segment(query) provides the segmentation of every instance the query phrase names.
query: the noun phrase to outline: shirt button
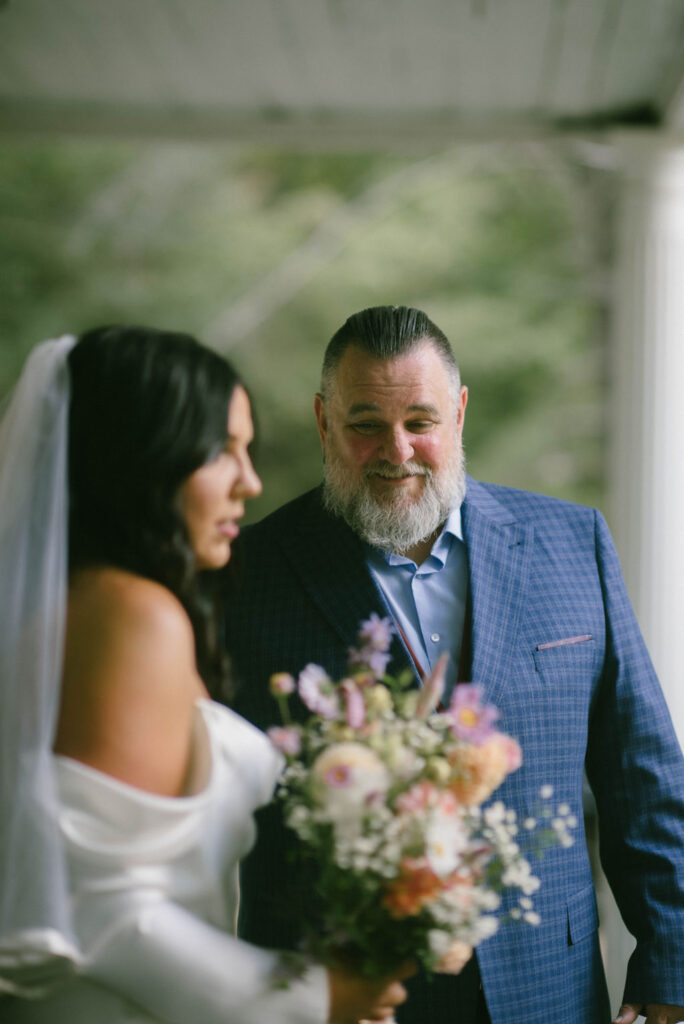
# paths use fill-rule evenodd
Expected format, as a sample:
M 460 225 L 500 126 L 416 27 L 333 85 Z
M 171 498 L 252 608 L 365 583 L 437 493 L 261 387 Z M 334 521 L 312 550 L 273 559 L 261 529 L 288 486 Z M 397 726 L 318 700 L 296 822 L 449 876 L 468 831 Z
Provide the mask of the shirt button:
M 441 638 L 440 634 L 435 632 L 431 634 L 430 638 L 433 643 L 437 643 L 439 642 Z

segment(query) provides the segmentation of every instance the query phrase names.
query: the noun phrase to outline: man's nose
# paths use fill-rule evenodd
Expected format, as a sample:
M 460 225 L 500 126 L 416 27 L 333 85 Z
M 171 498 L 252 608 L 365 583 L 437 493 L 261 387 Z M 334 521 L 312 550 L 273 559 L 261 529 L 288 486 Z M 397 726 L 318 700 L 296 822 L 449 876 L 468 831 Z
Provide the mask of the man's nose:
M 384 440 L 381 456 L 394 465 L 401 465 L 413 456 L 414 451 L 411 437 L 404 430 L 398 429 L 389 433 Z

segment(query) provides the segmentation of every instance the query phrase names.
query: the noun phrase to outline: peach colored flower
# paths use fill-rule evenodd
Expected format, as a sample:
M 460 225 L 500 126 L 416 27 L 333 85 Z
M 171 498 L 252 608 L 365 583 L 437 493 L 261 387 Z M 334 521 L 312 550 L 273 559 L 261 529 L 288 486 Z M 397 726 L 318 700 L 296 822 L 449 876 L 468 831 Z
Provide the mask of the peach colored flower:
M 508 774 L 520 766 L 522 759 L 520 748 L 517 741 L 504 734 L 495 732 L 484 743 L 456 748 L 449 756 L 449 761 L 452 766 L 452 781 L 449 788 L 454 795 L 463 805 L 470 806 L 480 805 L 498 787 Z
M 473 948 L 464 942 L 456 940 L 438 962 L 435 968 L 438 973 L 453 974 L 458 974 L 470 959 L 473 952 Z
M 444 887 L 442 881 L 430 866 L 426 858 L 404 858 L 401 864 L 399 877 L 388 886 L 382 901 L 394 918 L 401 918 L 418 914 L 425 903 L 430 902 Z

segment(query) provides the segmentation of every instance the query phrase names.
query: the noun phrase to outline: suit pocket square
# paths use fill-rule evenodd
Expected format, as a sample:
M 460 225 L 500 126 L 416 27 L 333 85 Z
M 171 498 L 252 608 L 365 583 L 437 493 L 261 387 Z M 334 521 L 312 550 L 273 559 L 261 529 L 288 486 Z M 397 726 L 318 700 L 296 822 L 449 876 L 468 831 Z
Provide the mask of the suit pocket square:
M 536 646 L 535 650 L 542 651 L 581 643 L 585 643 L 593 640 L 593 634 L 585 634 L 542 643 Z

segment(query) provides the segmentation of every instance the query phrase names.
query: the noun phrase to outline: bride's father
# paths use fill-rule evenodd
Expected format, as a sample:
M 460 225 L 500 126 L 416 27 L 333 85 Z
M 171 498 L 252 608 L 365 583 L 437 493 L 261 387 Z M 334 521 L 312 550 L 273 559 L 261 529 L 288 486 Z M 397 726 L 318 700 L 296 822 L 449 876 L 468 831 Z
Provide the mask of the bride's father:
M 339 679 L 361 620 L 374 611 L 392 615 L 397 627 L 390 672 L 410 666 L 418 677 L 433 666 L 442 650 L 450 652 L 451 687 L 468 678 L 485 686 L 486 699 L 502 709 L 501 727 L 519 739 L 525 762 L 497 794 L 523 818 L 533 813 L 541 785 L 553 785 L 556 800 L 581 812 L 584 767 L 598 807 L 603 865 L 623 916 L 638 943 L 627 969 L 622 1021 L 629 1024 L 643 1006 L 649 1024 L 667 1024 L 684 1019 L 684 763 L 658 683 L 628 600 L 609 530 L 598 511 L 534 494 L 478 482 L 465 475 L 461 441 L 468 395 L 446 337 L 420 310 L 379 306 L 351 316 L 327 346 L 315 412 L 324 454 L 324 484 L 246 530 L 238 546 L 240 571 L 230 584 L 238 591 L 226 623 L 227 642 L 242 690 L 242 711 L 263 727 L 277 718 L 266 684 L 275 670 L 296 673 L 313 660 Z M 535 869 L 543 882 L 535 902 L 542 918 L 538 927 L 505 926 L 482 946 L 461 976 L 409 983 L 410 997 L 397 1020 L 425 1024 L 602 1024 L 611 1020 L 598 940 L 597 908 L 587 847 L 581 833 L 573 849 L 551 850 Z M 246 937 L 273 947 L 296 942 L 298 901 L 306 898 L 306 883 L 297 888 L 296 863 L 285 856 L 283 837 L 271 811 L 244 872 L 242 928 Z M 292 886 L 286 912 L 281 896 Z

